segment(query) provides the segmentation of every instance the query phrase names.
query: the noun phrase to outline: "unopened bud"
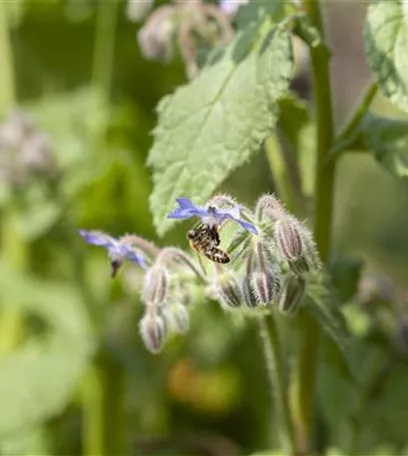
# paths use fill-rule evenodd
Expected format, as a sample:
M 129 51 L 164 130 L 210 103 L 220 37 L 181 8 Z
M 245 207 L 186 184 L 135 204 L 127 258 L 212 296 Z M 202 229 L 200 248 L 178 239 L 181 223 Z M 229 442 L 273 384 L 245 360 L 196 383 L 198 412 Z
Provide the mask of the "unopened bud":
M 222 302 L 228 306 L 233 308 L 237 308 L 241 306 L 243 301 L 243 298 L 239 284 L 236 278 L 232 274 L 228 273 L 221 273 L 218 278 L 216 283 L 218 297 Z
M 303 277 L 295 276 L 290 276 L 286 281 L 279 299 L 279 303 L 278 307 L 280 311 L 284 314 L 289 315 L 294 313 L 298 308 L 301 303 L 305 290 L 306 286 L 306 282 Z
M 274 303 L 279 293 L 280 289 L 280 280 L 279 276 L 277 272 L 271 269 L 267 269 L 263 271 L 257 271 L 251 274 L 251 284 L 254 292 L 259 302 L 264 305 L 270 305 Z
M 165 300 L 168 294 L 169 284 L 169 276 L 167 270 L 163 266 L 157 265 L 149 269 L 146 274 L 144 280 L 143 298 L 145 303 L 149 303 L 158 305 L 162 304 Z
M 143 341 L 146 347 L 150 352 L 155 353 L 160 352 L 167 333 L 167 326 L 165 321 L 163 317 L 159 315 L 155 314 L 146 314 L 140 322 L 140 333 Z
M 139 22 L 144 19 L 152 8 L 153 0 L 128 0 L 126 10 L 126 15 L 129 20 L 133 22 Z
M 287 261 L 292 262 L 299 260 L 304 253 L 304 247 L 301 235 L 299 224 L 296 219 L 288 216 L 276 221 L 274 228 L 274 235 L 276 244 L 278 249 L 281 254 Z
M 165 310 L 166 316 L 168 315 L 169 319 L 171 323 L 172 330 L 177 333 L 183 334 L 187 333 L 190 327 L 190 318 L 189 313 L 187 309 L 183 304 L 177 304 Z
M 251 279 L 251 275 L 247 275 L 244 279 L 242 288 L 242 292 L 245 304 L 250 308 L 254 308 L 259 307 L 260 303 L 252 285 Z
M 300 275 L 306 272 L 310 272 L 310 265 L 306 257 L 302 257 L 297 260 L 293 261 L 289 261 L 288 263 L 291 269 L 295 274 Z

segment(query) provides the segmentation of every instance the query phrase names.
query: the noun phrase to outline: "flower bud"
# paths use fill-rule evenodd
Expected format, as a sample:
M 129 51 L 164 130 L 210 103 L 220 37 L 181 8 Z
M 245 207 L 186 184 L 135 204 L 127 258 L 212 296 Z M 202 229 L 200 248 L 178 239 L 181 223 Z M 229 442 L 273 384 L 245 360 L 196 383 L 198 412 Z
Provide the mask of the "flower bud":
M 305 291 L 306 285 L 306 280 L 302 277 L 291 275 L 286 281 L 281 294 L 279 301 L 278 307 L 281 312 L 288 315 L 294 313 L 297 309 L 301 303 Z
M 292 262 L 299 260 L 304 253 L 304 247 L 299 224 L 296 219 L 288 216 L 276 221 L 274 228 L 274 235 L 276 244 L 279 251 L 287 261 Z
M 244 277 L 242 288 L 242 292 L 245 304 L 250 308 L 254 308 L 259 307 L 260 303 L 256 294 L 253 288 L 251 280 L 252 275 L 248 275 Z
M 306 258 L 307 257 L 302 257 L 297 260 L 288 262 L 289 266 L 293 272 L 297 275 L 300 275 L 306 272 L 310 272 L 310 265 Z
M 251 274 L 251 284 L 254 292 L 259 302 L 264 305 L 268 305 L 273 304 L 277 297 L 279 293 L 280 289 L 280 280 L 279 276 L 276 271 L 271 269 L 267 269 L 263 271 L 257 271 Z
M 165 309 L 165 313 L 169 318 L 171 325 L 172 330 L 177 333 L 184 334 L 188 332 L 190 325 L 190 318 L 189 313 L 187 309 L 184 305 L 180 304 L 176 304 L 169 308 Z
M 147 349 L 154 354 L 160 352 L 165 338 L 167 333 L 167 326 L 164 318 L 160 315 L 154 314 L 147 314 L 141 319 L 139 327 L 141 336 L 144 343 Z
M 126 10 L 126 15 L 129 20 L 136 23 L 142 21 L 147 15 L 150 11 L 152 7 L 153 1 L 151 0 L 128 0 Z
M 243 301 L 241 290 L 239 284 L 237 280 L 232 274 L 228 273 L 221 273 L 218 277 L 216 285 L 218 298 L 221 302 L 232 308 L 237 308 L 241 306 Z
M 167 297 L 169 288 L 169 275 L 166 269 L 159 265 L 155 265 L 147 271 L 144 280 L 143 298 L 145 303 L 149 303 L 159 305 L 163 303 Z

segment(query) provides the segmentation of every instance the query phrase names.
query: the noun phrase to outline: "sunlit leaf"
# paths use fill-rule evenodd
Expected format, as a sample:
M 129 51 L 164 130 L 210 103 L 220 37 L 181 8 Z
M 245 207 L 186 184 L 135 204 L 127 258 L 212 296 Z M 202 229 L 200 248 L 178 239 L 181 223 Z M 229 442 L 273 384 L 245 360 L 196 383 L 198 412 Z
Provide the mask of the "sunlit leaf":
M 158 125 L 155 131 L 155 141 L 150 153 L 148 163 L 153 169 L 154 190 L 150 202 L 155 224 L 159 234 L 163 234 L 172 224 L 165 216 L 173 208 L 175 197 L 187 196 L 197 203 L 203 203 L 233 170 L 244 163 L 256 152 L 275 124 L 278 116 L 277 101 L 287 91 L 293 67 L 291 40 L 288 31 L 276 26 L 265 39 L 242 60 L 240 33 L 218 62 L 205 68 L 190 84 L 177 90 L 174 95 L 165 98 L 160 104 Z
M 401 0 L 373 0 L 370 6 L 369 6 L 365 29 L 365 49 L 368 62 L 377 79 L 380 86 L 384 94 L 395 104 L 403 110 L 408 111 L 408 13 Z

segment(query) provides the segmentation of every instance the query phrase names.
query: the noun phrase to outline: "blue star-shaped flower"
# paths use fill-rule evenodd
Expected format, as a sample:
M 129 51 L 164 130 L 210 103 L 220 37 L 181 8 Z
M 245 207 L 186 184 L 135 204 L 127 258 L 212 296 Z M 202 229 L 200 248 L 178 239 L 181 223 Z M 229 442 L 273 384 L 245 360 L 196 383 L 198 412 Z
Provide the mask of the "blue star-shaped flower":
M 220 225 L 225 221 L 229 219 L 233 220 L 240 224 L 245 229 L 257 235 L 258 232 L 255 226 L 241 218 L 239 206 L 236 206 L 228 209 L 224 208 L 219 208 L 210 205 L 206 206 L 196 206 L 188 198 L 180 197 L 182 198 L 175 198 L 179 206 L 168 215 L 168 218 L 173 219 L 187 219 L 196 216 L 202 219 L 203 223 L 207 223 L 211 226 L 216 225 Z
M 105 233 L 98 231 L 79 230 L 79 234 L 84 238 L 87 243 L 103 247 L 108 250 L 108 254 L 111 261 L 112 271 L 112 277 L 115 276 L 119 268 L 125 260 L 128 260 L 138 264 L 142 269 L 148 269 L 145 259 L 142 254 L 134 249 L 128 244 L 121 242 L 121 240 L 110 236 Z

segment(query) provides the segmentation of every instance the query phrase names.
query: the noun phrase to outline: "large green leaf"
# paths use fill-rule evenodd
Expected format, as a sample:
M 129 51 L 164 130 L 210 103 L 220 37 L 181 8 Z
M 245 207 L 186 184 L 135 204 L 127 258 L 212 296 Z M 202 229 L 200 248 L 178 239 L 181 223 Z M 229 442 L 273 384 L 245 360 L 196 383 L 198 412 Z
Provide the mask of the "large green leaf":
M 18 276 L 7 269 L 4 265 L 0 264 L 0 295 L 1 303 L 12 302 L 21 312 L 36 316 L 46 325 L 46 333 L 38 336 L 29 338 L 25 344 L 0 360 L 0 438 L 18 431 L 30 428 L 61 411 L 69 401 L 87 365 L 93 349 L 91 330 L 83 302 L 73 289 L 62 285 L 50 285 Z
M 369 8 L 365 29 L 365 46 L 367 59 L 370 66 L 375 75 L 384 94 L 394 103 L 403 110 L 408 111 L 408 13 L 400 0 L 373 0 Z
M 159 115 L 158 125 L 154 132 L 155 140 L 149 156 L 148 164 L 152 167 L 154 187 L 150 202 L 155 224 L 159 234 L 163 234 L 172 224 L 165 216 L 173 208 L 175 197 L 187 196 L 197 203 L 203 203 L 233 170 L 244 163 L 256 152 L 275 124 L 278 116 L 277 103 L 282 94 L 287 91 L 292 71 L 293 64 L 290 34 L 284 28 L 275 27 L 259 45 L 250 50 L 243 33 L 239 33 L 234 41 L 216 63 L 205 68 L 196 79 L 161 102 L 158 109 Z M 248 56 L 242 56 L 249 51 Z
M 388 170 L 399 177 L 408 177 L 408 120 L 397 119 L 381 117 L 370 114 L 368 114 L 363 121 L 360 130 L 363 141 L 369 149 L 371 149 L 379 163 Z

